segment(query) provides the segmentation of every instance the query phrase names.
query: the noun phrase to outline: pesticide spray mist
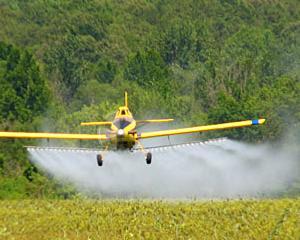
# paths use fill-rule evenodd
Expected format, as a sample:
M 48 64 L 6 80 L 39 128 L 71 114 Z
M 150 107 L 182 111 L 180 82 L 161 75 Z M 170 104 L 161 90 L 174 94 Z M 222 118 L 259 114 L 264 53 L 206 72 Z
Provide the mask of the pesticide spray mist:
M 97 166 L 95 153 L 61 152 L 49 151 L 29 150 L 30 158 L 34 164 L 39 166 L 62 181 L 71 182 L 82 192 L 101 196 L 123 198 L 203 198 L 226 198 L 267 196 L 283 189 L 293 182 L 299 174 L 299 153 L 288 150 L 284 147 L 280 148 L 273 148 L 267 145 L 252 145 L 230 140 L 221 142 L 195 146 L 188 146 L 162 151 L 153 152 L 152 165 L 146 165 L 143 154 L 126 152 L 109 152 L 105 157 L 105 161 L 102 167 Z

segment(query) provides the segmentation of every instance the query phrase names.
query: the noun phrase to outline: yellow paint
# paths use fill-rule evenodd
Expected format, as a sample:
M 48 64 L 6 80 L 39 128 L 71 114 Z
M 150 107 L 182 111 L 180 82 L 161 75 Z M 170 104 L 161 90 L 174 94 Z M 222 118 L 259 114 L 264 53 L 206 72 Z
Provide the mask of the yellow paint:
M 156 131 L 152 132 L 141 133 L 139 137 L 139 139 L 149 138 L 154 137 L 168 136 L 172 135 L 185 134 L 199 132 L 228 129 L 233 128 L 237 128 L 249 126 L 252 126 L 252 120 L 248 120 L 244 121 L 234 122 L 218 124 L 203 126 L 194 127 L 177 129 L 171 130 Z M 259 124 L 263 124 L 265 121 L 265 119 L 259 119 Z
M 150 120 L 139 120 L 135 121 L 139 124 L 140 123 L 160 123 L 171 122 L 175 120 L 173 119 L 152 119 Z
M 0 138 L 26 138 L 45 139 L 67 139 L 72 140 L 76 139 L 83 140 L 107 140 L 107 139 L 106 135 L 100 134 L 102 135 L 94 134 L 76 134 L 56 133 L 43 133 L 23 132 L 0 132 Z
M 135 121 L 128 107 L 128 96 L 126 91 L 124 97 L 124 106 L 119 107 L 112 122 L 84 122 L 80 124 L 83 126 L 109 126 L 110 128 L 106 134 L 90 134 L 46 133 L 39 132 L 35 133 L 31 132 L 0 132 L 0 138 L 26 138 L 49 139 L 65 139 L 69 140 L 73 139 L 86 140 L 106 140 L 111 141 L 114 145 L 123 144 L 126 148 L 130 148 L 139 141 L 137 140 L 148 138 L 192 133 L 218 130 L 236 128 L 244 127 L 253 125 L 253 121 L 251 120 L 242 121 L 201 126 L 168 130 L 138 133 L 136 128 L 138 124 L 169 122 L 175 120 L 170 118 L 166 119 L 155 119 Z M 258 119 L 258 124 L 265 124 L 265 119 Z
M 124 103 L 125 107 L 129 108 L 128 107 L 128 96 L 126 91 L 125 90 L 124 97 Z
M 115 118 L 122 118 L 127 117 L 131 118 L 133 117 L 131 112 L 129 111 L 128 107 L 124 106 L 122 106 L 118 108 L 118 110 L 115 115 Z
M 113 123 L 111 122 L 83 122 L 79 124 L 82 126 L 109 126 Z

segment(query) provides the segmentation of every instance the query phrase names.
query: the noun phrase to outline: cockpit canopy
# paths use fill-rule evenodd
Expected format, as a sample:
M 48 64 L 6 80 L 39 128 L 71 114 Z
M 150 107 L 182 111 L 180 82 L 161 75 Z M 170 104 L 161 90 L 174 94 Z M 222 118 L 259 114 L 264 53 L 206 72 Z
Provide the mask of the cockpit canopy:
M 133 122 L 133 119 L 131 118 L 127 118 L 128 117 L 124 118 L 117 118 L 113 121 L 113 125 L 119 129 L 123 129 Z
M 123 129 L 134 121 L 131 113 L 128 108 L 129 107 L 123 106 L 121 108 L 120 106 L 117 112 L 116 111 L 115 120 L 114 119 L 113 124 L 116 128 L 121 129 Z

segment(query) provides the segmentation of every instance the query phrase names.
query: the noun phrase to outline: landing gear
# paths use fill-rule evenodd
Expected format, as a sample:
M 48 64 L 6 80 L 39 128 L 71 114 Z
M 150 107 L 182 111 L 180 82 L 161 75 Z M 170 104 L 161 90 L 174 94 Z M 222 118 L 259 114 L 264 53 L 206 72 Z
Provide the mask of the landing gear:
M 146 162 L 147 164 L 151 164 L 152 158 L 152 153 L 146 151 L 143 146 L 140 142 L 140 141 L 137 140 L 136 142 L 140 148 L 140 149 L 145 155 Z
M 108 148 L 108 145 L 107 145 L 104 150 L 103 152 L 102 150 L 102 154 L 97 154 L 96 157 L 98 166 L 102 166 L 103 164 L 103 155 L 107 152 Z
M 151 164 L 152 156 L 153 155 L 149 152 L 147 152 L 146 155 L 146 162 L 147 164 Z
M 98 166 L 102 166 L 103 164 L 103 158 L 101 154 L 97 154 L 97 162 Z

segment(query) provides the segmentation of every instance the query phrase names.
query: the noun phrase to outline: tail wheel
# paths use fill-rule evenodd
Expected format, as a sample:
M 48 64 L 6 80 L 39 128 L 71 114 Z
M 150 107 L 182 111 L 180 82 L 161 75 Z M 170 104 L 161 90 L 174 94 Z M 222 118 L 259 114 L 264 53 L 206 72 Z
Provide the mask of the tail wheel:
M 102 166 L 103 164 L 103 159 L 101 154 L 98 154 L 97 157 L 97 162 L 98 166 Z
M 146 155 L 146 162 L 147 164 L 151 164 L 152 156 L 152 155 L 149 151 Z

